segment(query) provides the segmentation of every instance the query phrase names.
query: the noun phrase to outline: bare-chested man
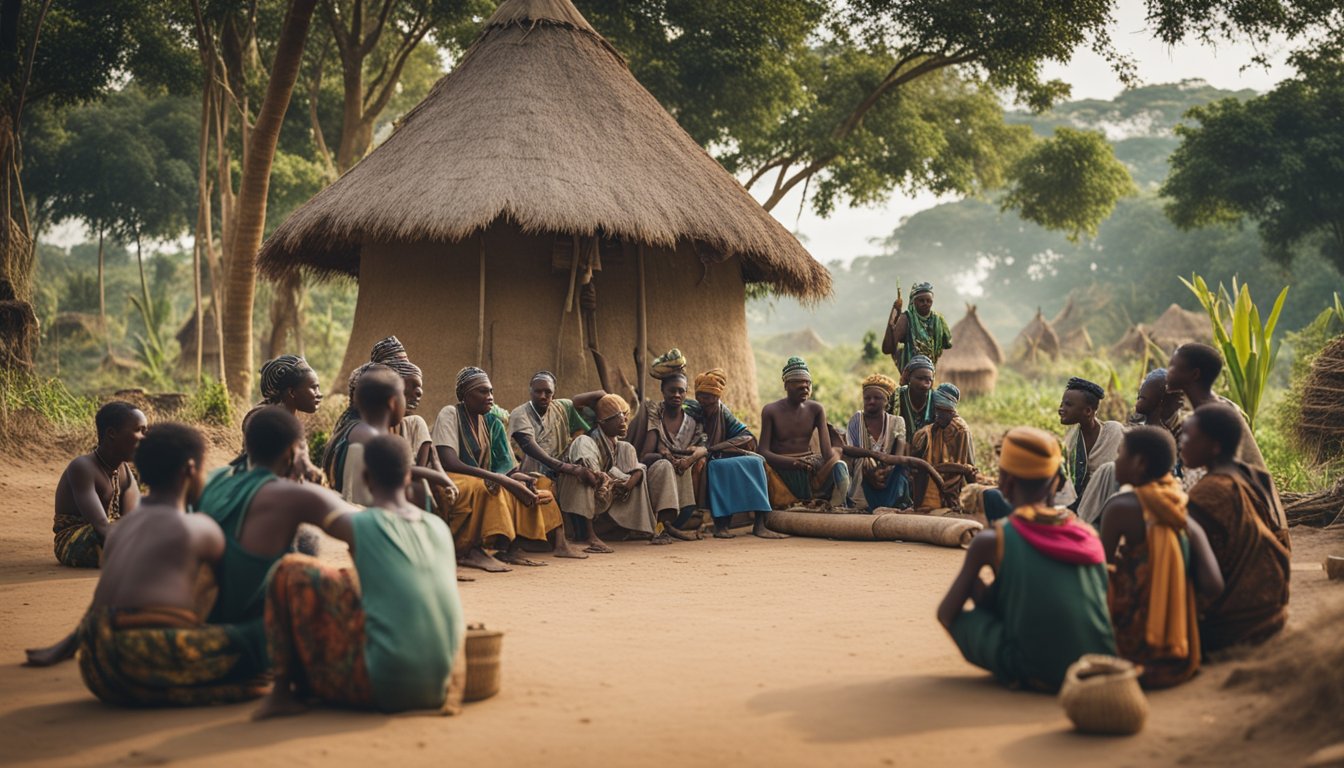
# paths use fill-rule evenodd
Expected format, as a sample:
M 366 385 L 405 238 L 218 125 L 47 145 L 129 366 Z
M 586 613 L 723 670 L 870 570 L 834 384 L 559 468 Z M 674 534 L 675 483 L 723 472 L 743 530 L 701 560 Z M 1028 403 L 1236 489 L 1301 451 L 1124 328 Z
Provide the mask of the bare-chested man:
M 812 380 L 806 363 L 801 357 L 791 357 L 784 366 L 781 376 L 787 396 L 765 406 L 762 411 L 761 452 L 774 476 L 785 486 L 795 500 L 807 503 L 817 499 L 826 501 L 832 506 L 843 506 L 849 491 L 850 477 L 839 446 L 832 443 L 824 407 L 819 403 L 810 399 Z M 780 499 L 778 490 L 772 493 L 772 504 L 790 499 Z
M 53 528 L 55 557 L 60 564 L 70 567 L 98 568 L 103 550 L 103 544 L 114 523 L 135 508 L 139 500 L 139 489 L 129 467 L 139 442 L 145 435 L 147 424 L 145 414 L 129 403 L 114 400 L 101 407 L 95 417 L 98 443 L 90 453 L 78 457 L 69 464 L 57 483 Z
M 105 703 L 124 706 L 163 706 L 234 702 L 261 695 L 264 686 L 245 659 L 236 627 L 203 624 L 197 610 L 196 585 L 201 566 L 214 566 L 225 554 L 225 537 L 218 524 L 204 515 L 186 515 L 186 507 L 200 496 L 205 482 L 205 440 L 193 427 L 166 422 L 149 429 L 135 452 L 136 468 L 151 490 L 136 510 L 107 534 L 104 568 L 89 609 L 77 632 L 81 673 L 87 688 Z

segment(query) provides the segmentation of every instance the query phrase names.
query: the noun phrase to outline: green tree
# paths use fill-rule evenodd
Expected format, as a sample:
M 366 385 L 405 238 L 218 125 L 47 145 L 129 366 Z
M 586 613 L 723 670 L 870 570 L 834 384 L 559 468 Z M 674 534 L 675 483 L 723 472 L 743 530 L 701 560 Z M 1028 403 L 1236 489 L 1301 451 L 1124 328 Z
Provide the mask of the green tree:
M 1137 191 L 1126 167 L 1116 159 L 1110 146 L 1101 133 L 1060 127 L 1052 139 L 1039 143 L 1017 162 L 1012 170 L 1013 180 L 1002 203 L 1003 210 L 1017 209 L 1023 218 L 1050 229 L 1066 232 L 1070 240 L 1077 240 L 1081 234 L 1096 235 L 1099 223 L 1109 217 L 1119 199 Z
M 1270 256 L 1283 261 L 1291 259 L 1299 244 L 1315 242 L 1338 269 L 1344 270 L 1344 148 L 1344 60 L 1298 60 L 1306 66 L 1299 77 L 1283 82 L 1264 96 L 1244 100 L 1226 99 L 1189 112 L 1196 124 L 1177 127 L 1182 142 L 1172 157 L 1172 172 L 1161 191 L 1170 201 L 1166 209 L 1173 222 L 1186 229 L 1224 222 L 1255 221 Z

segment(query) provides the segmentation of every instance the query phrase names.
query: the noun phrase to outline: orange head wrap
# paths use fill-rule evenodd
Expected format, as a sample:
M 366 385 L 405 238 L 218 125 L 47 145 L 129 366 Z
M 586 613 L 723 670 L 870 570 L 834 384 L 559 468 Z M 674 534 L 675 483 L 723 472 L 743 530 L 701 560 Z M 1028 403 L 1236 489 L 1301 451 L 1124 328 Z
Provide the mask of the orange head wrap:
M 1057 473 L 1062 459 L 1058 440 L 1050 433 L 1040 429 L 1031 427 L 1015 427 L 1005 435 L 1001 451 L 999 465 L 1001 470 L 1015 477 L 1026 479 L 1044 479 L 1052 477 Z
M 617 415 L 629 412 L 629 406 L 621 396 L 614 394 L 607 394 L 600 399 L 596 406 L 596 413 L 599 421 L 604 421 Z
M 694 388 L 695 393 L 705 393 L 720 397 L 724 394 L 726 386 L 726 372 L 720 368 L 713 368 L 695 377 Z

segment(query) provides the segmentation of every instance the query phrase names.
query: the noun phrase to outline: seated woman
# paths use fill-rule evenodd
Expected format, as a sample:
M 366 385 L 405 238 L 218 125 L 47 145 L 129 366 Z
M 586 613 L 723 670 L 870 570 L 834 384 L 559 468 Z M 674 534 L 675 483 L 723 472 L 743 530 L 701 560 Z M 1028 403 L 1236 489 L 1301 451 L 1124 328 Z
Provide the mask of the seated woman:
M 405 497 L 411 474 L 410 454 L 403 439 L 383 434 L 364 443 L 364 480 L 373 498 L 373 505 L 356 513 L 336 512 L 325 528 L 330 534 L 350 544 L 354 568 L 335 569 L 305 555 L 288 555 L 276 566 L 266 591 L 266 627 L 276 680 L 273 690 L 253 716 L 257 719 L 301 713 L 308 698 L 342 706 L 394 712 L 415 709 L 440 709 L 449 699 L 449 682 L 460 667 L 466 628 L 456 583 L 453 539 L 444 521 L 411 505 Z
M 1256 472 L 1235 458 L 1243 439 L 1244 422 L 1236 409 L 1216 402 L 1199 406 L 1182 426 L 1181 453 L 1185 467 L 1201 471 L 1201 479 L 1189 490 L 1188 505 L 1190 517 L 1203 528 L 1222 573 L 1225 588 L 1219 596 L 1199 599 L 1201 644 L 1205 653 L 1241 643 L 1259 643 L 1279 632 L 1287 621 L 1291 554 L 1269 526 L 1274 510 L 1270 491 L 1256 481 Z
M 1115 655 L 1116 649 L 1107 603 L 1107 576 L 1102 544 L 1092 528 L 1079 522 L 1071 513 L 1050 507 L 1048 501 L 1056 486 L 1061 454 L 1056 437 L 1039 429 L 1018 426 L 1006 435 L 1000 457 L 1000 488 L 1015 509 L 1009 518 L 977 534 L 970 544 L 963 566 L 936 612 L 940 622 L 949 633 L 968 662 L 991 672 L 998 681 L 1011 687 L 1053 692 L 1059 689 L 1068 667 L 1082 655 L 1092 653 Z M 986 566 L 994 572 L 993 584 L 987 586 L 980 575 Z M 973 601 L 974 610 L 963 610 L 967 600 Z
M 1112 496 L 1103 511 L 1101 536 L 1108 563 L 1112 567 L 1109 603 L 1119 654 L 1142 668 L 1140 683 L 1147 688 L 1171 687 L 1191 678 L 1199 669 L 1200 653 L 1196 592 L 1210 600 L 1222 593 L 1223 579 L 1202 528 L 1187 516 L 1186 495 L 1171 472 L 1175 462 L 1176 444 L 1165 427 L 1141 426 L 1125 434 L 1113 467 L 1117 483 L 1132 485 L 1134 490 Z
M 260 389 L 263 400 L 244 415 L 242 425 L 244 434 L 253 415 L 261 409 L 271 406 L 280 406 L 292 415 L 315 413 L 320 406 L 323 397 L 318 376 L 302 356 L 282 355 L 264 363 L 260 371 Z M 293 480 L 315 482 L 322 482 L 322 473 L 312 464 L 305 442 L 302 454 L 291 470 Z M 246 451 L 242 451 L 230 464 L 238 471 L 248 470 Z
M 943 481 L 941 487 L 928 472 L 918 472 L 914 475 L 912 495 L 919 509 L 932 509 L 942 507 L 959 510 L 961 491 L 976 475 L 974 444 L 967 423 L 956 413 L 960 395 L 959 389 L 950 383 L 943 383 L 935 389 L 932 396 L 935 412 L 935 421 L 917 431 L 911 443 L 911 455 L 925 461 L 938 472 Z
M 727 384 L 727 373 L 716 367 L 697 376 L 694 383 L 695 399 L 686 404 L 686 410 L 702 427 L 708 452 L 706 469 L 697 478 L 697 497 L 711 512 L 715 528 L 714 537 L 723 539 L 735 537 L 729 529 L 732 516 L 740 512 L 753 512 L 753 535 L 769 539 L 787 538 L 782 534 L 773 532 L 766 526 L 770 505 L 764 460 L 756 451 L 756 439 L 747 427 L 737 419 L 721 398 Z M 679 517 L 677 525 L 684 524 Z
M 674 522 L 665 528 L 666 532 L 681 540 L 694 540 L 698 536 L 681 531 L 696 510 L 695 478 L 708 454 L 700 422 L 687 413 L 684 408 L 689 380 L 682 369 L 661 374 L 660 388 L 663 398 L 662 402 L 652 405 L 647 412 L 646 430 L 639 454 L 643 464 L 651 469 L 661 461 L 671 466 L 678 513 Z
M 90 607 L 76 633 L 80 671 L 87 688 L 105 703 L 121 706 L 182 706 L 235 702 L 261 696 L 265 681 L 255 677 L 258 670 L 249 661 L 240 626 L 204 624 L 195 586 L 202 567 L 213 567 L 225 553 L 225 537 L 218 523 L 205 515 L 185 513 L 187 506 L 198 501 L 205 483 L 205 440 L 193 427 L 166 422 L 149 429 L 135 450 L 136 467 L 150 490 L 135 512 L 108 532 L 103 569 Z
M 130 467 L 136 448 L 148 428 L 145 414 L 129 403 L 114 400 L 101 407 L 94 418 L 98 443 L 91 452 L 72 460 L 58 480 L 55 498 L 55 512 L 53 520 L 54 550 L 57 563 L 68 567 L 99 568 L 105 540 L 113 526 L 122 516 L 135 508 L 140 499 L 139 488 Z

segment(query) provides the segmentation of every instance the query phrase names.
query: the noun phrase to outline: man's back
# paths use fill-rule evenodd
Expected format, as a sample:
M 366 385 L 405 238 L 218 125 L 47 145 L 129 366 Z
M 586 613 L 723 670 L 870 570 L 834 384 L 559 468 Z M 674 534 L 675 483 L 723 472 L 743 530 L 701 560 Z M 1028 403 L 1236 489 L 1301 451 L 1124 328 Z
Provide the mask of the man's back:
M 194 587 L 200 563 L 214 563 L 222 553 L 224 540 L 218 525 L 207 518 L 187 515 L 171 507 L 142 505 L 135 515 L 129 516 L 109 533 L 105 547 L 103 569 L 93 601 L 95 607 L 131 608 L 174 607 L 195 610 Z

